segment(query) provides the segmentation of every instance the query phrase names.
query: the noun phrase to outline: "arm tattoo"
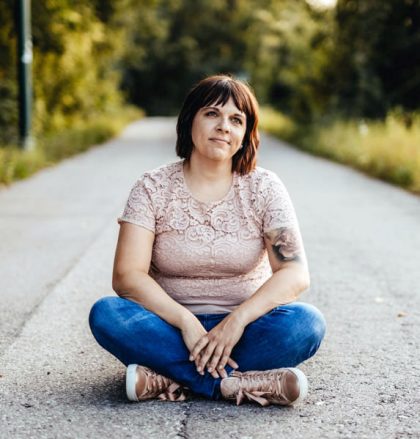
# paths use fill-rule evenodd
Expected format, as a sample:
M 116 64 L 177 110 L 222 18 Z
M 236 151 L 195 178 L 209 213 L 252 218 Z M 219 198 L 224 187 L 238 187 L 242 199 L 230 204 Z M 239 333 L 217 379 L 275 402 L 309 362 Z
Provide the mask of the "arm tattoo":
M 282 227 L 268 232 L 264 234 L 268 239 L 272 245 L 273 252 L 279 261 L 299 261 L 300 259 L 301 246 L 298 234 L 293 228 Z

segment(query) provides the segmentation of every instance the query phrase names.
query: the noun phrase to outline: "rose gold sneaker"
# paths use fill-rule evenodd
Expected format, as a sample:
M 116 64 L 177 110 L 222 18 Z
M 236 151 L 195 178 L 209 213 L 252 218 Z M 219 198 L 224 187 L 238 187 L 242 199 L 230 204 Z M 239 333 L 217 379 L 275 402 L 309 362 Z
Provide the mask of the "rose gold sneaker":
M 132 401 L 137 401 L 155 398 L 162 400 L 177 401 L 184 401 L 187 396 L 186 392 L 187 388 L 164 376 L 157 373 L 149 368 L 135 364 L 131 364 L 127 367 L 126 376 L 126 391 L 128 399 Z
M 280 368 L 264 371 L 252 371 L 244 372 L 234 371 L 226 378 L 222 379 L 221 384 L 221 392 L 224 398 L 236 400 L 236 404 L 240 405 L 245 398 L 251 401 L 255 401 L 264 406 L 271 404 L 284 405 L 290 405 L 295 404 L 301 401 L 306 397 L 308 389 L 308 384 L 307 379 L 303 372 L 296 368 Z

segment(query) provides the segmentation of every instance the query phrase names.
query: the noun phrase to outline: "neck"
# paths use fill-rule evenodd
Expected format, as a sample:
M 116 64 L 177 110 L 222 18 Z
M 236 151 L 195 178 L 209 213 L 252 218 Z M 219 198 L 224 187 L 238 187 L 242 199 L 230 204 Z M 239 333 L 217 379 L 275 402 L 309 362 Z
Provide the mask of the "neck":
M 232 161 L 220 161 L 210 160 L 203 158 L 199 158 L 192 154 L 189 161 L 185 163 L 184 169 L 195 181 L 208 182 L 219 182 L 223 180 L 230 180 L 232 177 L 232 173 L 231 169 L 232 165 Z

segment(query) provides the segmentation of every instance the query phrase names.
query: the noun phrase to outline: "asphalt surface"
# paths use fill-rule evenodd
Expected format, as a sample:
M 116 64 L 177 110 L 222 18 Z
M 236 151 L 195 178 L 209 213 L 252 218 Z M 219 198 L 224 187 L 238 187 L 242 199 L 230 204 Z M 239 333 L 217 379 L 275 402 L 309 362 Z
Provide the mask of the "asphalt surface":
M 130 438 L 420 438 L 419 358 L 420 282 L 420 198 L 339 165 L 303 154 L 268 136 L 263 136 L 259 164 L 278 173 L 289 190 L 299 218 L 311 273 L 311 288 L 299 299 L 316 305 L 327 319 L 327 334 L 318 353 L 300 366 L 308 377 L 310 388 L 308 399 L 294 408 L 271 406 L 264 408 L 251 403 L 238 406 L 226 401 L 217 402 L 196 398 L 183 402 L 149 401 L 131 404 L 124 396 L 124 366 L 97 345 L 90 333 L 87 318 L 90 307 L 97 298 L 112 294 L 111 279 L 113 258 L 119 227 L 116 220 L 123 207 L 132 184 L 145 171 L 174 160 L 175 119 L 153 118 L 134 123 L 118 138 L 0 191 L 0 438 Z

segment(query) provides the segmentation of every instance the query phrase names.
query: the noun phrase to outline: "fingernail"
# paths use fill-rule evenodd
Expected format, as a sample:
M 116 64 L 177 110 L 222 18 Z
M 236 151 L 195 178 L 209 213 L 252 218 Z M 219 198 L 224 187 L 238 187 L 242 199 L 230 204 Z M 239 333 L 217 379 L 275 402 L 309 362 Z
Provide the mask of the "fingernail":
M 189 357 L 190 362 L 191 361 L 193 361 L 193 357 L 191 354 Z
M 212 372 L 213 368 L 212 370 L 212 367 L 209 367 L 208 370 L 208 372 Z

